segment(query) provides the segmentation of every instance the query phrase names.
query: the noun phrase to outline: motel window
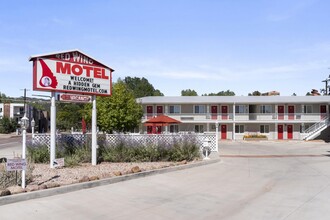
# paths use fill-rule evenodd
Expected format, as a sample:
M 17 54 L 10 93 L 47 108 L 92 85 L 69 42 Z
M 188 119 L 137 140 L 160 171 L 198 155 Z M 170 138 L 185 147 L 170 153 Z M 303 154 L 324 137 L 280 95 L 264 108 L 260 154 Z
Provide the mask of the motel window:
M 304 112 L 305 114 L 312 113 L 312 106 L 310 105 L 305 105 L 304 108 Z
M 260 133 L 269 133 L 269 125 L 260 125 Z
M 204 131 L 204 126 L 202 125 L 195 125 L 195 132 L 198 133 L 203 133 Z
M 235 106 L 235 113 L 242 114 L 248 112 L 246 110 L 246 106 L 244 105 L 239 105 Z
M 313 124 L 303 124 L 305 125 L 300 125 L 300 133 L 306 133 L 306 130 L 310 128 L 312 125 Z
M 271 105 L 261 105 L 260 108 L 260 113 L 267 114 L 267 113 L 271 113 Z
M 180 105 L 170 105 L 169 108 L 169 113 L 172 114 L 179 114 L 180 112 Z
M 170 133 L 178 133 L 179 131 L 179 126 L 177 125 L 170 125 Z
M 195 111 L 193 111 L 197 114 L 201 114 L 206 113 L 205 106 L 206 105 L 195 105 L 194 108 Z
M 235 133 L 244 133 L 244 125 L 235 125 Z

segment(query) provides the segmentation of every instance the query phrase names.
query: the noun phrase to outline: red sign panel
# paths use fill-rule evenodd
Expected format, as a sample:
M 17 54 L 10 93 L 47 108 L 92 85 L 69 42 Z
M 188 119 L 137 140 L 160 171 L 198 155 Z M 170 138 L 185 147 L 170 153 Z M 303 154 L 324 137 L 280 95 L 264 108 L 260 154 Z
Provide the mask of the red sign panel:
M 59 95 L 59 99 L 60 101 L 73 102 L 79 102 L 86 103 L 91 102 L 91 96 L 84 95 L 70 94 L 61 94 Z
M 66 92 L 78 94 L 84 94 L 106 96 L 111 95 L 111 88 L 112 74 L 113 70 L 79 51 L 75 50 L 76 51 L 67 51 L 54 54 L 47 54 L 38 56 L 34 56 L 29 59 L 33 61 L 33 90 L 47 91 Z

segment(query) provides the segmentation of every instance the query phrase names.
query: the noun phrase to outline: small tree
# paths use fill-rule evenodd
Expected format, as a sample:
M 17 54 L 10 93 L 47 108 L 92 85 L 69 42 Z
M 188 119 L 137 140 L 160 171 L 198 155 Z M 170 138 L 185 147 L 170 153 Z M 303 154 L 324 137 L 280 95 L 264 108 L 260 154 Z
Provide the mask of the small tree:
M 248 96 L 261 96 L 261 92 L 257 91 L 252 92 L 254 93 L 249 93 Z
M 181 92 L 181 96 L 198 96 L 197 92 L 195 90 L 187 89 L 186 90 L 182 90 Z
M 134 97 L 137 98 L 148 96 L 164 96 L 164 95 L 160 90 L 153 88 L 155 87 L 151 84 L 149 82 L 146 78 L 142 77 L 144 78 L 132 77 L 134 78 L 127 76 L 129 77 L 125 77 L 124 80 L 122 80 L 126 85 L 129 90 L 131 90 Z
M 229 90 L 225 91 L 221 91 L 217 93 L 212 93 L 202 95 L 204 96 L 235 96 L 235 93 L 233 91 Z
M 62 130 L 69 130 L 72 128 L 70 127 L 76 128 L 80 128 L 81 125 L 83 104 L 73 103 L 60 103 L 58 106 L 56 122 L 57 123 L 57 127 Z
M 13 119 L 7 118 L 9 117 L 4 116 L 1 120 L 0 118 L 0 133 L 4 133 L 7 134 L 15 131 L 17 127 L 17 124 L 15 120 Z
M 135 98 L 131 90 L 127 87 L 125 83 L 119 80 L 118 82 L 113 85 L 113 92 L 112 96 L 108 97 L 97 97 L 97 120 L 100 130 L 104 131 L 108 133 L 119 132 L 127 132 L 131 131 L 139 125 L 143 114 L 142 106 L 136 102 Z M 90 122 L 91 116 L 91 104 L 85 106 L 85 119 Z

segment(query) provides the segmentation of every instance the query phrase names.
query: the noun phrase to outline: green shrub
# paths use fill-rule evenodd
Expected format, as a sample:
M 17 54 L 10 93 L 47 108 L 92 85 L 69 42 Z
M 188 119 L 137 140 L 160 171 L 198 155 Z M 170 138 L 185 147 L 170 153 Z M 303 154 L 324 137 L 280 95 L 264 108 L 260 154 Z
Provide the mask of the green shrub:
M 0 119 L 0 133 L 4 133 L 7 134 L 15 131 L 17 127 L 17 124 L 15 120 L 13 119 L 7 118 L 9 117 L 4 116 L 4 117 Z
M 185 140 L 183 143 L 178 144 L 178 143 L 174 145 L 170 152 L 170 156 L 169 160 L 172 161 L 180 161 L 184 160 L 191 161 L 195 159 L 200 157 L 200 149 L 198 145 L 196 143 Z
M 199 146 L 196 141 L 196 139 L 192 137 L 184 138 L 182 140 L 175 140 L 173 144 L 171 145 L 167 143 L 158 143 L 157 145 L 151 144 L 144 145 L 140 143 L 129 141 L 124 140 L 126 139 L 121 140 L 118 144 L 109 146 L 105 145 L 101 146 L 99 150 L 99 157 L 100 161 L 115 162 L 144 162 L 167 161 L 180 161 L 184 160 L 191 161 L 200 158 L 200 150 Z
M 47 145 L 31 146 L 33 145 L 29 146 L 31 145 L 27 146 L 27 153 L 29 160 L 35 163 L 49 163 L 50 161 L 50 155 L 49 150 Z
M 70 167 L 78 165 L 81 163 L 86 163 L 91 161 L 91 152 L 90 148 L 86 145 L 82 146 L 63 146 L 63 143 L 61 146 L 57 147 L 56 152 L 56 158 L 64 158 L 65 162 L 65 166 Z M 28 145 L 27 148 L 28 154 L 28 158 L 32 161 L 36 163 L 49 163 L 50 161 L 50 153 L 47 145 Z
M 149 143 L 143 144 L 132 140 L 128 140 L 124 138 L 118 141 L 118 144 L 112 145 L 107 145 L 105 139 L 98 142 L 99 146 L 98 151 L 98 162 L 145 162 L 168 161 L 180 161 L 184 160 L 191 161 L 200 158 L 200 149 L 195 137 L 193 136 L 187 136 L 182 138 L 173 140 L 171 144 L 159 141 L 157 144 Z M 79 165 L 80 163 L 91 162 L 91 153 L 90 142 L 87 138 L 87 143 L 83 144 L 78 141 L 72 143 L 68 143 L 63 140 L 57 141 L 56 158 L 65 158 L 65 166 L 71 167 Z M 44 145 L 36 146 L 28 146 L 28 156 L 31 161 L 38 163 L 49 163 L 49 152 L 48 147 Z

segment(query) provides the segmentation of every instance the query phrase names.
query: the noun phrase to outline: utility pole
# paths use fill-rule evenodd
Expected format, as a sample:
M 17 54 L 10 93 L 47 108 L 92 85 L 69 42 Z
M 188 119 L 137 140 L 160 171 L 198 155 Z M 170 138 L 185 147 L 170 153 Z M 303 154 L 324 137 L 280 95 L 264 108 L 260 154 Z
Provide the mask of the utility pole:
M 24 88 L 25 89 L 20 89 L 24 91 L 24 115 L 26 112 L 26 92 L 29 91 L 28 89 Z
M 328 82 L 330 81 L 330 74 L 326 79 L 321 82 L 324 82 L 325 84 L 325 89 L 321 89 L 321 91 L 322 91 L 324 95 L 330 95 L 330 87 Z

